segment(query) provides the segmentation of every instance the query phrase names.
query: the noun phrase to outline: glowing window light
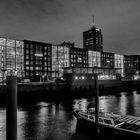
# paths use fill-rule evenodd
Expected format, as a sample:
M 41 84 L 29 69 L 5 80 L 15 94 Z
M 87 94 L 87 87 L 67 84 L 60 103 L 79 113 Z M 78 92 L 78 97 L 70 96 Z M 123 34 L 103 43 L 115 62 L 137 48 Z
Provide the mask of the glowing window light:
M 43 57 L 43 54 L 37 54 L 36 52 L 35 56 L 39 57 Z
M 82 76 L 82 80 L 86 79 L 84 78 L 86 77 Z
M 15 40 L 9 39 L 7 39 L 6 44 L 8 46 L 15 46 Z
M 5 45 L 6 39 L 4 38 L 0 38 L 0 45 Z
M 22 46 L 23 48 L 23 41 L 20 41 L 16 40 L 16 47 L 21 47 Z
M 78 80 L 78 78 L 79 77 L 75 76 L 75 80 Z
M 8 52 L 8 55 L 15 55 L 17 53 L 13 52 Z
M 96 31 L 100 31 L 100 29 L 96 28 Z

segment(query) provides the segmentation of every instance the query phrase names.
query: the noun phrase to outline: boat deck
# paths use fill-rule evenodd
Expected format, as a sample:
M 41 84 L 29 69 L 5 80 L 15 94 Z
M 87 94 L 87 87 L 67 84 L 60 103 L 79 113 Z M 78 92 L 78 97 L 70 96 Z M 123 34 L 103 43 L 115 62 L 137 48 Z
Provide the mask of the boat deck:
M 135 124 L 123 123 L 125 124 L 120 127 L 121 128 L 126 129 L 131 131 L 140 132 L 140 126 Z
M 124 125 L 123 125 L 120 127 L 128 130 L 140 132 L 140 117 L 133 116 L 129 115 L 120 115 L 111 113 L 107 113 L 103 114 L 105 113 L 100 113 L 100 116 L 105 117 L 103 116 L 108 117 L 115 119 L 114 120 L 115 124 L 118 124 L 122 122 L 125 122 Z
M 114 118 L 116 121 L 125 122 L 130 124 L 134 124 L 140 126 L 140 117 L 138 117 L 127 115 L 119 115 L 118 117 Z
M 115 115 L 113 116 L 114 115 L 111 116 L 115 121 L 120 122 L 126 122 L 121 126 L 119 127 L 125 129 L 132 131 L 138 132 L 139 134 L 140 130 L 140 117 L 137 117 L 129 115 Z

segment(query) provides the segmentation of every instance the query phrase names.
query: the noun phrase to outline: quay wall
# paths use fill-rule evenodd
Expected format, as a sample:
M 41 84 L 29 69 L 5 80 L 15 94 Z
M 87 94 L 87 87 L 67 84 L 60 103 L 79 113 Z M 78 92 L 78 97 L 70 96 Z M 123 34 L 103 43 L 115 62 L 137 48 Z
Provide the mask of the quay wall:
M 64 99 L 77 98 L 94 96 L 95 90 L 96 89 L 92 86 L 87 86 L 89 87 L 83 86 L 78 86 L 72 87 L 68 85 L 62 84 L 57 84 L 59 85 L 53 84 L 46 85 L 44 84 L 20 84 L 22 85 L 18 85 L 18 101 L 19 103 L 26 102 L 31 103 L 35 101 L 44 100 L 57 100 L 59 101 Z M 132 91 L 137 90 L 135 91 L 140 91 L 140 81 L 122 81 L 121 84 L 114 81 L 113 80 L 111 85 L 109 82 L 104 83 L 106 82 L 104 81 L 100 81 L 99 84 L 99 95 L 102 95 L 111 94 L 111 95 L 119 93 L 119 92 Z M 6 85 L 0 85 L 0 104 L 3 104 L 1 103 L 6 102 Z

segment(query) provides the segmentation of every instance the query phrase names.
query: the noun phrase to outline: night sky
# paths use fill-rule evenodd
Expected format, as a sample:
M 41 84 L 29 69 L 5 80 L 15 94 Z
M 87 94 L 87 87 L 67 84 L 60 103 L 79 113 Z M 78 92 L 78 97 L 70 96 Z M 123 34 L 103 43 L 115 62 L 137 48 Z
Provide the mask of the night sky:
M 19 39 L 21 40 L 26 39 L 30 40 L 41 41 L 55 44 L 60 43 L 64 41 L 70 41 L 75 42 L 76 46 L 82 48 L 83 46 L 83 32 L 91 27 L 92 23 L 92 15 L 96 16 L 95 17 L 95 23 L 97 27 L 102 29 L 104 40 L 104 51 L 107 51 L 122 54 L 136 54 L 140 53 L 140 0 L 0 0 L 0 37 L 7 37 L 13 39 Z

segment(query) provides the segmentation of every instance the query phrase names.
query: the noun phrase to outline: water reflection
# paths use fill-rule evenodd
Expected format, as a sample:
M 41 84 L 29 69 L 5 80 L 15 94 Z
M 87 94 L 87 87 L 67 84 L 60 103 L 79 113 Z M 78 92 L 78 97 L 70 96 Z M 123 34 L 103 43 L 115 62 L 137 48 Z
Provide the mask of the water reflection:
M 72 113 L 73 110 L 77 109 L 86 110 L 89 106 L 91 103 L 94 108 L 95 101 L 94 103 L 94 98 L 90 98 L 88 99 L 77 99 L 69 101 L 64 101 L 61 103 L 56 103 L 40 102 L 35 105 L 36 106 L 20 107 L 18 110 L 18 139 L 21 140 L 71 140 L 79 140 L 84 139 L 88 140 L 92 139 L 90 136 L 82 132 L 78 132 L 77 121 L 74 117 Z M 132 93 L 126 93 L 124 92 L 119 94 L 119 96 L 101 96 L 99 99 L 99 107 L 105 111 L 108 112 L 112 112 L 122 114 L 128 114 L 133 115 L 140 116 L 140 93 L 139 95 L 136 91 Z M 6 139 L 5 135 L 6 129 L 6 113 L 5 109 L 0 108 L 0 136 L 1 140 L 5 140 Z
M 0 138 L 2 138 L 2 140 L 5 140 L 6 138 L 6 111 L 2 108 L 0 108 Z
M 133 106 L 134 113 L 132 113 L 136 116 L 139 116 L 140 112 L 140 109 L 138 109 L 140 106 L 140 96 L 137 95 L 137 92 L 133 92 L 133 103 L 135 103 L 135 106 Z
M 121 96 L 119 106 L 120 113 L 125 115 L 126 113 L 127 115 L 127 110 L 128 100 L 127 95 L 126 97 L 125 93 L 122 93 Z

